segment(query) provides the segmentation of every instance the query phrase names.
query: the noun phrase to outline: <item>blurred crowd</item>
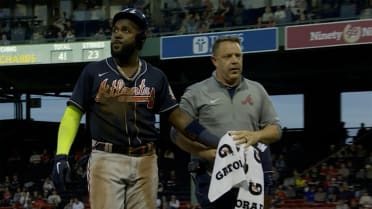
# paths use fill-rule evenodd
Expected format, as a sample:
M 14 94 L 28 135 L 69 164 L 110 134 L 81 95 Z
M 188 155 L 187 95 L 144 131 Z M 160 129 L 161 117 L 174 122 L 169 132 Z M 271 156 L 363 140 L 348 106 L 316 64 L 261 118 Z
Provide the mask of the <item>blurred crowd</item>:
M 361 140 L 356 140 L 351 144 L 345 144 L 341 146 L 330 145 L 329 150 L 329 156 L 304 170 L 299 171 L 298 169 L 287 166 L 288 159 L 285 158 L 286 150 L 274 156 L 273 161 L 276 177 L 277 185 L 273 205 L 277 208 L 285 207 L 287 200 L 295 199 L 300 200 L 301 204 L 320 208 L 325 205 L 336 207 L 338 209 L 355 209 L 372 208 L 372 145 L 371 136 L 368 136 L 368 130 L 363 125 L 359 130 L 355 138 Z
M 316 207 L 325 204 L 345 209 L 372 209 L 372 146 L 371 130 L 362 126 L 356 137 L 364 140 L 355 140 L 354 143 L 329 147 L 329 156 L 313 165 L 308 166 L 304 169 L 290 166 L 287 152 L 291 151 L 290 147 L 282 147 L 279 152 L 273 153 L 273 164 L 275 172 L 276 190 L 272 208 L 285 208 L 288 200 L 300 200 L 305 205 Z M 69 156 L 69 161 L 72 168 L 72 183 L 68 184 L 67 192 L 59 194 L 50 178 L 50 173 L 55 152 L 50 148 L 39 149 L 32 147 L 25 148 L 14 146 L 6 157 L 6 162 L 1 165 L 2 169 L 0 179 L 0 207 L 8 207 L 30 209 L 40 208 L 51 209 L 69 209 L 74 204 L 76 208 L 88 206 L 86 171 L 86 166 L 89 155 L 90 149 L 83 146 L 75 148 Z M 190 196 L 190 175 L 185 171 L 189 156 L 180 157 L 181 152 L 172 146 L 161 146 L 157 148 L 159 167 L 158 208 L 167 209 L 172 207 L 181 209 L 188 208 L 198 208 L 198 204 L 192 206 Z
M 192 33 L 204 33 L 214 31 L 219 31 L 278 26 L 293 24 L 301 24 L 365 18 L 372 18 L 372 0 L 164 0 L 160 1 L 148 0 L 126 0 L 114 8 L 118 10 L 128 7 L 134 7 L 142 9 L 150 21 L 149 36 L 172 35 Z M 111 18 L 103 12 L 106 5 L 102 5 L 102 1 L 84 0 L 74 2 L 72 13 L 57 9 L 53 12 L 54 16 L 46 20 L 34 17 L 7 17 L 6 13 L 2 14 L 0 9 L 0 32 L 1 36 L 0 45 L 6 45 L 13 43 L 34 43 L 55 42 L 71 42 L 79 40 L 107 40 L 111 32 Z
M 90 149 L 84 146 L 75 148 L 69 156 L 69 161 L 71 168 L 71 183 L 67 184 L 67 192 L 59 193 L 50 177 L 54 155 L 54 151 L 50 147 L 41 149 L 34 147 L 23 147 L 19 146 L 9 147 L 10 151 L 6 158 L 5 162 L 1 163 L 0 188 L 0 208 L 35 209 L 81 209 L 89 207 L 88 200 L 86 169 L 87 162 L 89 157 Z M 180 162 L 176 163 L 176 157 L 175 152 L 171 147 L 163 148 L 157 147 L 159 166 L 159 185 L 158 194 L 159 198 L 158 205 L 179 205 L 180 208 L 185 201 L 189 202 L 190 198 L 189 190 L 189 183 L 184 180 L 189 178 L 188 174 L 184 172 Z M 187 165 L 187 159 L 183 162 Z

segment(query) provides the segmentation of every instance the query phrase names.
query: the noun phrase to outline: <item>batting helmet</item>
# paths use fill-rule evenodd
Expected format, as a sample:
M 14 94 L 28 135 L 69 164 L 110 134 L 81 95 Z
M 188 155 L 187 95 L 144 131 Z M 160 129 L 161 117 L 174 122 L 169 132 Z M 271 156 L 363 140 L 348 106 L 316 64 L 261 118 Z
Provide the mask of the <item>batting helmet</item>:
M 146 17 L 139 9 L 131 8 L 127 8 L 123 10 L 122 10 L 114 15 L 112 23 L 113 23 L 113 25 L 120 19 L 129 19 L 136 23 L 140 28 L 140 29 L 144 31 L 147 30 L 148 26 L 148 22 Z

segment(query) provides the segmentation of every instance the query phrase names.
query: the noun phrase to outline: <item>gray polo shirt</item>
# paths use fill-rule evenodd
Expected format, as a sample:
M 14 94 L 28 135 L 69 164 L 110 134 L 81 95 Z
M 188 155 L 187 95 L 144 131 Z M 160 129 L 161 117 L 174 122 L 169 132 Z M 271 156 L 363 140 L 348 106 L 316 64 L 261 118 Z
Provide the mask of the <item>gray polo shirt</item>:
M 219 137 L 222 137 L 227 131 L 236 130 L 244 130 L 257 131 L 269 124 L 279 124 L 279 119 L 269 96 L 263 86 L 257 82 L 243 78 L 239 85 L 235 90 L 233 97 L 231 98 L 226 87 L 219 83 L 216 79 L 214 71 L 212 77 L 192 85 L 187 88 L 184 94 L 181 98 L 180 107 L 193 117 L 199 119 L 199 123 L 203 125 L 213 133 Z

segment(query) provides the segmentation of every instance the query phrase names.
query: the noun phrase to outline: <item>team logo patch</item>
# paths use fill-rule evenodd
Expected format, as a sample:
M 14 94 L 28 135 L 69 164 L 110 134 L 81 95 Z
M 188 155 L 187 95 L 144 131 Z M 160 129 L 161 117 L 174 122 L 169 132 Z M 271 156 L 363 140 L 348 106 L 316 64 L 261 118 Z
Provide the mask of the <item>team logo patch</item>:
M 244 105 L 250 104 L 248 105 L 253 105 L 254 103 L 251 95 L 249 95 L 242 101 L 240 102 Z

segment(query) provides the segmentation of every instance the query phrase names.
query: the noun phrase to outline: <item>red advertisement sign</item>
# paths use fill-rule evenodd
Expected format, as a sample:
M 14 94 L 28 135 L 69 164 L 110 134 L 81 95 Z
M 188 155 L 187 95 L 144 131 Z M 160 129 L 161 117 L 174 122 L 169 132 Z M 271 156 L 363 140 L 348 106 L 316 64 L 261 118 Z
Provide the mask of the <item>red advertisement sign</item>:
M 346 45 L 372 43 L 372 19 L 366 19 L 364 20 L 346 21 L 329 23 L 313 24 L 306 25 L 288 26 L 285 29 L 285 49 L 288 50 L 310 48 L 326 47 Z

